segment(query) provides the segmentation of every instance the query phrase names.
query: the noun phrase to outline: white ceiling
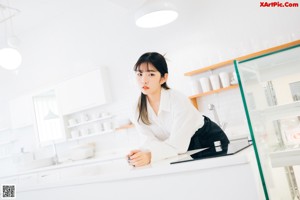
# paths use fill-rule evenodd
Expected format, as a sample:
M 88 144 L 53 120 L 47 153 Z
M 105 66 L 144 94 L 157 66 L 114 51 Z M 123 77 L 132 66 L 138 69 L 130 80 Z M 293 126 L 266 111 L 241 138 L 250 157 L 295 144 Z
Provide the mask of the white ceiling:
M 13 18 L 14 28 L 16 33 L 22 34 L 33 29 L 58 17 L 71 9 L 79 9 L 86 6 L 91 1 L 87 0 L 86 1 L 82 0 L 21 0 L 1 0 L 0 3 L 4 5 L 8 5 L 21 11 L 20 14 Z M 98 0 L 99 5 L 103 5 L 103 7 L 109 3 L 113 3 L 120 7 L 129 11 L 133 10 L 143 4 L 144 0 Z M 113 13 L 113 10 L 109 11 Z
M 79 20 L 88 8 L 92 10 L 91 15 L 97 10 L 97 18 L 99 26 L 103 26 L 106 32 L 106 36 L 119 34 L 132 32 L 132 35 L 128 35 L 115 42 L 120 42 L 129 46 L 132 44 L 126 44 L 126 37 L 136 37 L 138 41 L 143 41 L 143 38 L 162 39 L 162 44 L 168 46 L 183 43 L 187 45 L 193 44 L 195 40 L 206 48 L 219 50 L 229 48 L 239 50 L 245 41 L 254 41 L 262 43 L 266 43 L 273 40 L 277 42 L 286 41 L 288 36 L 296 38 L 300 32 L 300 8 L 259 8 L 260 0 L 230 0 L 226 1 L 194 0 L 171 0 L 179 10 L 179 17 L 177 21 L 168 26 L 158 29 L 139 29 L 134 26 L 134 13 L 146 0 L 0 0 L 1 4 L 9 5 L 20 10 L 20 14 L 13 18 L 14 31 L 21 41 L 23 36 L 30 36 L 33 32 L 38 32 L 40 27 L 59 20 L 64 16 L 74 17 L 74 20 Z M 0 68 L 0 94 L 2 98 L 10 89 L 10 85 L 16 84 L 17 80 L 13 72 L 4 70 Z M 0 45 L 3 45 L 4 35 L 4 22 L 0 26 Z M 32 74 L 30 66 L 26 66 L 26 70 L 31 71 L 26 73 L 27 80 L 31 78 Z M 34 69 L 36 74 L 41 72 L 46 69 Z M 13 87 L 15 93 L 19 92 L 17 87 Z M 25 87 L 22 81 L 19 88 Z M 151 41 L 144 44 L 152 46 Z M 220 45 L 225 48 L 220 49 Z

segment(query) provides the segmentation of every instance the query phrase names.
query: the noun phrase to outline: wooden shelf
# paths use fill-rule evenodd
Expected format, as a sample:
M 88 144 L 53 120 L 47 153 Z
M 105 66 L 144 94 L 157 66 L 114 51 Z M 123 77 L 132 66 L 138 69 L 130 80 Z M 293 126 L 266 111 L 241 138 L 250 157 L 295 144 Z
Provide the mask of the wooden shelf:
M 194 71 L 188 72 L 183 75 L 187 76 L 191 76 L 204 72 L 211 70 L 217 69 L 225 66 L 233 64 L 233 59 L 231 60 L 224 61 L 220 63 L 219 63 L 206 67 L 195 70 Z
M 296 41 L 291 42 L 281 45 L 270 48 L 253 53 L 235 58 L 230 60 L 224 61 L 210 66 L 187 72 L 183 75 L 188 76 L 192 76 L 201 73 L 211 70 L 217 69 L 223 67 L 230 65 L 232 65 L 234 60 L 236 60 L 240 61 L 255 57 L 280 50 L 300 44 L 300 40 L 296 40 Z
M 217 89 L 219 90 L 214 90 L 207 92 L 195 95 L 189 97 L 191 100 L 194 106 L 198 109 L 197 98 L 204 96 L 205 96 L 213 94 L 218 93 L 229 90 L 234 89 L 239 87 L 239 85 L 237 84 L 235 84 L 228 87 L 224 88 Z
M 116 131 L 123 130 L 131 128 L 135 127 L 134 126 L 134 124 L 126 124 L 128 125 L 124 125 L 119 127 L 115 129 Z

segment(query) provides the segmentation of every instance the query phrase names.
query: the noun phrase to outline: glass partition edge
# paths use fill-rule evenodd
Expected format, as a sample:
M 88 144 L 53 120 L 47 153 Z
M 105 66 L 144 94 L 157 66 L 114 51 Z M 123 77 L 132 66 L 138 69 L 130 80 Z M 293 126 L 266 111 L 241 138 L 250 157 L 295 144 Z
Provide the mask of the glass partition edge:
M 238 82 L 243 103 L 247 120 L 248 125 L 252 141 L 253 146 L 255 151 L 255 155 L 260 176 L 262 183 L 263 189 L 266 199 L 267 200 L 269 200 L 269 197 L 267 189 L 263 172 L 261 165 L 260 158 L 258 154 L 258 150 L 255 139 L 254 135 L 250 118 L 246 102 L 245 96 L 242 85 L 238 68 L 238 63 L 240 63 L 236 60 L 234 60 L 234 65 L 237 76 Z

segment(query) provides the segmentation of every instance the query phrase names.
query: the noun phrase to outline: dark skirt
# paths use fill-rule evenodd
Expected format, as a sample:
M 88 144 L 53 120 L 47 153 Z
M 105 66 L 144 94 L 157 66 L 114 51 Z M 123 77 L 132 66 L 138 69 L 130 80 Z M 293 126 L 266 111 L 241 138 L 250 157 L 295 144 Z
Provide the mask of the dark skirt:
M 209 147 L 214 147 L 214 142 L 219 141 L 223 147 L 227 148 L 229 141 L 225 133 L 215 122 L 211 121 L 208 117 L 204 116 L 204 123 L 203 127 L 199 128 L 192 137 L 189 145 L 188 150 L 192 150 L 197 149 Z

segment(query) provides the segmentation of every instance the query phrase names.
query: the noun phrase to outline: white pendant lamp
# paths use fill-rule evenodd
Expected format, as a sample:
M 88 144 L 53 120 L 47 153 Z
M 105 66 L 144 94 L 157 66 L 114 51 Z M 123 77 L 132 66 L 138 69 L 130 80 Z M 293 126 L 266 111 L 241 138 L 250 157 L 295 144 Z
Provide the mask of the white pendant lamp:
M 168 2 L 161 1 L 157 1 L 149 0 L 137 11 L 135 16 L 136 24 L 138 27 L 145 28 L 150 28 L 159 27 L 170 23 L 177 19 L 178 15 L 178 13 L 174 5 Z
M 22 61 L 22 57 L 18 50 L 16 49 L 18 46 L 20 42 L 16 36 L 14 35 L 12 18 L 16 16 L 20 12 L 18 9 L 10 7 L 8 4 L 8 6 L 1 4 L 0 5 L 0 10 L 1 14 L 0 23 L 3 22 L 8 22 L 6 23 L 7 29 L 4 30 L 10 30 L 12 35 L 12 36 L 7 39 L 8 46 L 6 45 L 0 49 L 0 67 L 2 67 L 8 70 L 14 70 L 18 68 L 21 65 Z M 6 37 L 8 34 L 6 31 L 5 33 Z
M 44 118 L 44 120 L 58 119 L 60 117 L 58 115 L 52 112 L 53 111 L 49 109 L 47 114 Z
M 6 69 L 11 70 L 17 69 L 21 64 L 22 62 L 22 57 L 20 53 L 15 49 L 10 47 L 6 48 L 0 49 L 0 66 Z

